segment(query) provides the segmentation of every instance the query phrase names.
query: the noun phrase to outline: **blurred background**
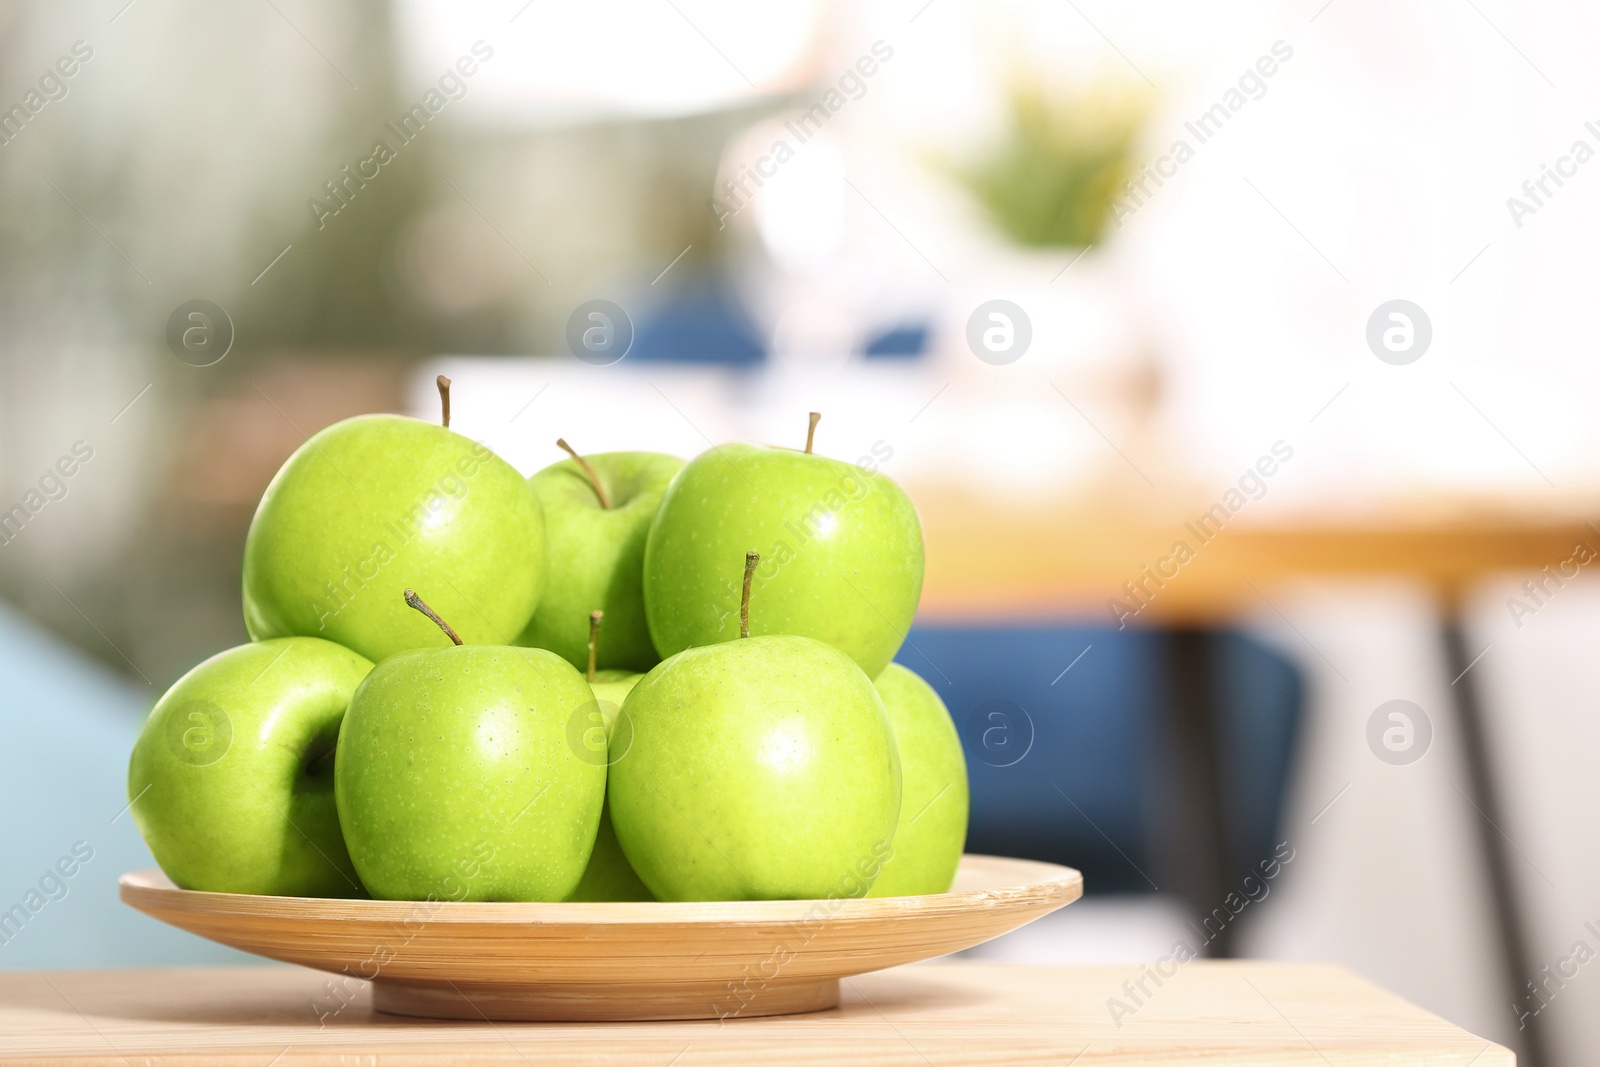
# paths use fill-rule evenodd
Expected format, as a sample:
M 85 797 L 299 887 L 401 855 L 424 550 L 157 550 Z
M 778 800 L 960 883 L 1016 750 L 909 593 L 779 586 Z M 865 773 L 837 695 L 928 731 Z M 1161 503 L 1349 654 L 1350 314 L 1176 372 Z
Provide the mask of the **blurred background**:
M 817 450 L 845 459 L 876 456 L 919 504 L 930 550 L 924 609 L 899 658 L 940 687 L 967 744 L 975 804 L 969 850 L 1046 857 L 1084 870 L 1089 898 L 978 952 L 1004 959 L 1152 961 L 1175 951 L 1337 961 L 1539 1064 L 1583 1065 L 1600 1056 L 1600 863 L 1594 845 L 1600 595 L 1584 566 L 1600 552 L 1600 379 L 1592 356 L 1600 190 L 1596 12 L 1582 4 L 1255 3 L 648 0 L 202 4 L 190 0 L 0 3 L 0 669 L 7 684 L 0 909 L 24 899 L 55 860 L 83 843 L 94 859 L 0 946 L 0 968 L 239 960 L 115 903 L 115 876 L 150 862 L 123 807 L 125 758 L 144 711 L 194 662 L 245 639 L 238 601 L 241 544 L 257 499 L 276 468 L 312 431 L 360 411 L 434 412 L 433 375 L 455 378 L 455 424 L 529 472 L 557 459 L 557 435 L 585 451 L 648 447 L 690 456 L 726 438 L 799 444 L 809 409 L 823 412 Z

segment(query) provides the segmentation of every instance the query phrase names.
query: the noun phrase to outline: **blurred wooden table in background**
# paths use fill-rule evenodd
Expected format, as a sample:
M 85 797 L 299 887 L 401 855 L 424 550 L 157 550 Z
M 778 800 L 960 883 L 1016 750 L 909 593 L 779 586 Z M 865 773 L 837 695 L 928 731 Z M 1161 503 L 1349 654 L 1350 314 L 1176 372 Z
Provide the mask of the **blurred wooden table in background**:
M 1522 977 L 1539 971 L 1526 931 L 1527 912 L 1513 874 L 1508 844 L 1499 831 L 1505 811 L 1488 741 L 1481 687 L 1471 669 L 1480 654 L 1466 636 L 1462 603 L 1473 587 L 1492 575 L 1509 573 L 1550 585 L 1576 577 L 1572 561 L 1579 545 L 1600 556 L 1600 529 L 1584 515 L 1591 501 L 1571 495 L 1554 504 L 1476 495 L 1429 495 L 1348 516 L 1332 508 L 1326 516 L 1261 516 L 1245 508 L 1204 539 L 1194 525 L 1213 501 L 1123 497 L 1026 501 L 1013 495 L 1005 503 L 934 485 L 911 487 L 924 523 L 928 562 L 919 622 L 998 624 L 1049 622 L 1160 628 L 1171 678 L 1168 724 L 1180 757 L 1172 771 L 1181 802 L 1172 814 L 1177 842 L 1199 844 L 1177 860 L 1173 890 L 1202 915 L 1225 898 L 1239 860 L 1230 850 L 1206 631 L 1278 611 L 1271 590 L 1286 582 L 1402 577 L 1431 589 L 1439 604 L 1439 629 L 1472 802 L 1479 811 L 1478 842 L 1493 907 L 1503 993 L 1513 1004 L 1524 994 Z M 1519 1035 L 1523 1067 L 1542 1067 L 1549 1062 L 1541 1026 L 1533 1017 Z M 1178 566 L 1172 549 L 1181 539 L 1194 556 Z M 1215 954 L 1232 955 L 1231 936 L 1214 943 Z
M 920 613 L 925 620 L 1002 621 L 1057 620 L 1114 622 L 1107 600 L 1128 599 L 1123 582 L 1136 582 L 1182 538 L 1196 553 L 1157 589 L 1137 621 L 1182 624 L 1230 623 L 1265 606 L 1257 589 L 1309 577 L 1336 579 L 1399 575 L 1424 583 L 1449 602 L 1491 573 L 1510 571 L 1532 575 L 1572 557 L 1575 544 L 1584 543 L 1600 554 L 1600 532 L 1574 507 L 1560 510 L 1523 508 L 1510 501 L 1445 498 L 1347 519 L 1332 514 L 1320 519 L 1300 515 L 1257 519 L 1246 510 L 1203 544 L 1188 527 L 1209 504 L 1155 509 L 1109 498 L 1042 500 L 1031 506 L 1015 497 L 1004 503 L 935 484 L 910 487 L 923 521 L 927 550 L 927 571 Z

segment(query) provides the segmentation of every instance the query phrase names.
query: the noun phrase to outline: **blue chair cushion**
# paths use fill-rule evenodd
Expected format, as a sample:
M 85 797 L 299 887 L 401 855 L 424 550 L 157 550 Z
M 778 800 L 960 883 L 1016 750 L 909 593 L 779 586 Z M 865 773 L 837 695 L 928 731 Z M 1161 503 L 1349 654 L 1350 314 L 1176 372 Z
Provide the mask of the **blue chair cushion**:
M 1068 625 L 974 626 L 914 625 L 896 659 L 931 682 L 951 709 L 966 752 L 973 801 L 967 851 L 1027 857 L 1068 864 L 1084 872 L 1087 892 L 1148 892 L 1159 879 L 1157 853 L 1163 806 L 1180 802 L 1170 794 L 1164 760 L 1171 757 L 1164 711 L 1172 683 L 1158 632 Z M 1219 716 L 1218 738 L 1224 808 L 1240 869 L 1273 851 L 1304 697 L 1301 676 L 1291 661 L 1241 633 L 1220 632 L 1208 643 Z

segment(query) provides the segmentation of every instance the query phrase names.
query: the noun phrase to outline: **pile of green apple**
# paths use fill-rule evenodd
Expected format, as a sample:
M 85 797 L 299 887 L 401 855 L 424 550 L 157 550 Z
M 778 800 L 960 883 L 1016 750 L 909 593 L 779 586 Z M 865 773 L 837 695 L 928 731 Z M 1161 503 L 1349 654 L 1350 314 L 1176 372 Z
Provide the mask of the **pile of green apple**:
M 562 901 L 782 899 L 937 893 L 949 890 L 965 841 L 969 794 L 962 750 L 947 709 L 927 682 L 893 660 L 917 606 L 923 575 L 922 531 L 910 499 L 887 476 L 812 453 L 815 413 L 804 450 L 729 443 L 689 461 L 638 451 L 570 457 L 525 478 L 487 447 L 449 429 L 448 381 L 442 378 L 443 425 L 392 415 L 354 417 L 318 432 L 291 456 L 266 489 L 245 541 L 242 607 L 251 643 L 219 653 L 189 671 L 155 704 L 132 751 L 128 787 L 134 818 L 159 865 L 180 888 L 217 892 L 417 900 Z

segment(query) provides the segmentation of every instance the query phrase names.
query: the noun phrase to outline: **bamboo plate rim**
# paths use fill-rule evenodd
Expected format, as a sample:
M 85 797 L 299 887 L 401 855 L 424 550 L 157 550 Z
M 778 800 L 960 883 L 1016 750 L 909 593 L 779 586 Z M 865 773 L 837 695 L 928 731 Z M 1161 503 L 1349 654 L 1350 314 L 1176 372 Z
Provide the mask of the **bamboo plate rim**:
M 274 896 L 179 889 L 159 868 L 146 868 L 119 876 L 120 899 L 131 906 L 183 904 L 186 911 L 283 918 L 289 912 L 308 919 L 322 917 L 372 921 L 403 921 L 414 917 L 419 908 L 429 909 L 428 922 L 460 923 L 559 924 L 740 923 L 772 923 L 814 918 L 817 904 L 829 905 L 829 921 L 878 920 L 967 907 L 979 908 L 1008 903 L 1070 903 L 1082 896 L 1083 877 L 1077 869 L 1041 861 L 965 853 L 954 887 L 946 893 L 910 896 L 685 902 L 482 902 Z M 1014 880 L 978 888 L 961 888 L 963 876 L 980 874 L 990 881 Z

